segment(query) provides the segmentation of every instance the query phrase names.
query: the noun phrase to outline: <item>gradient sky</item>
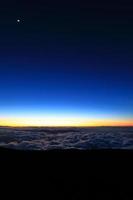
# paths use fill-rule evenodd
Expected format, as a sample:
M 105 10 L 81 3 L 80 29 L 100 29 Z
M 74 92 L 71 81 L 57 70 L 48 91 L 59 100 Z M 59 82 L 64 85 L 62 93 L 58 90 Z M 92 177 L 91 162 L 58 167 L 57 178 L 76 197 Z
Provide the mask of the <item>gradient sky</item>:
M 133 27 L 133 4 L 128 1 L 90 1 L 86 2 L 77 0 L 58 1 L 47 0 L 43 1 L 39 0 L 8 1 L 0 2 L 0 125 L 17 125 L 21 124 L 34 125 L 98 125 L 133 125 Z M 17 19 L 20 19 L 20 23 L 17 23 Z

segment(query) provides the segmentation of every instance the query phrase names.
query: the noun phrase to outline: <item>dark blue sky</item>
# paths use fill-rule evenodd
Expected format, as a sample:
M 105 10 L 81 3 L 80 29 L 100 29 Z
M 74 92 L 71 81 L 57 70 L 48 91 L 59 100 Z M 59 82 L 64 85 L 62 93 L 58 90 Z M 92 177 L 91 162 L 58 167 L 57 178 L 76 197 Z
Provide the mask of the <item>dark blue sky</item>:
M 119 118 L 133 118 L 133 48 L 133 4 L 129 1 L 95 1 L 91 2 L 77 1 L 33 1 L 9 1 L 0 3 L 0 97 L 0 105 L 1 115 L 21 115 L 25 112 L 25 115 L 38 113 L 43 114 L 53 114 L 60 113 L 64 115 L 70 114 L 82 116 L 95 115 L 101 117 L 104 115 Z M 17 23 L 17 19 L 20 19 L 20 23 Z

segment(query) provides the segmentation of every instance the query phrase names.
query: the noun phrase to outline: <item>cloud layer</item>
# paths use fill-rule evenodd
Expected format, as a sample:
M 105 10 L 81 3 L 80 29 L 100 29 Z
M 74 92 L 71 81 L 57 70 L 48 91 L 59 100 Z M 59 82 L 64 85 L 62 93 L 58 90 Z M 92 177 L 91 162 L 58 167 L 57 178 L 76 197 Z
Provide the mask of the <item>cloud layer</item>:
M 73 149 L 71 148 L 78 149 L 133 149 L 133 128 L 131 127 L 113 127 L 81 128 L 16 128 L 0 127 L 0 146 L 10 148 L 26 150 L 39 150 L 62 149 Z

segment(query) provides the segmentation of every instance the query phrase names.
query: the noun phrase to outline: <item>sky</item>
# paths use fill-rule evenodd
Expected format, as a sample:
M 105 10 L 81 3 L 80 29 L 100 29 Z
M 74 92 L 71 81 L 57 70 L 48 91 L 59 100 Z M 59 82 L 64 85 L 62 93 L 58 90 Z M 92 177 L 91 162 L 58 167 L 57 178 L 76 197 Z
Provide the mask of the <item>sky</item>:
M 74 125 L 78 126 L 85 125 L 133 125 L 133 36 L 133 4 L 130 0 L 124 1 L 100 1 L 96 0 L 90 1 L 72 1 L 33 0 L 7 1 L 0 1 L 0 125 L 24 125 L 55 126 Z

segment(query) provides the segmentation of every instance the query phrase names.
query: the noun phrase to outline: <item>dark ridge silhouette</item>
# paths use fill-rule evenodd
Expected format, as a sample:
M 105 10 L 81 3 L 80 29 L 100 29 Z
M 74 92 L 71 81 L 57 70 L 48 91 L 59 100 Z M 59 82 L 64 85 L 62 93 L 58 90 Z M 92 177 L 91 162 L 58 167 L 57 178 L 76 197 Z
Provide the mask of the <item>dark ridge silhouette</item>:
M 54 197 L 61 198 L 64 196 L 68 199 L 90 199 L 91 196 L 93 200 L 98 194 L 100 198 L 101 197 L 105 197 L 108 199 L 120 198 L 123 199 L 128 199 L 129 196 L 133 197 L 132 194 L 132 184 L 129 182 L 132 181 L 133 175 L 133 166 L 132 162 L 133 156 L 133 150 L 88 150 L 84 151 L 80 150 L 61 150 L 37 151 L 31 151 L 19 150 L 4 148 L 0 148 L 0 163 L 1 171 L 4 178 L 1 180 L 3 188 L 3 179 L 6 183 L 5 188 L 7 192 L 7 183 L 12 183 L 14 180 L 15 185 L 10 184 L 9 187 L 13 187 L 14 190 L 22 191 L 19 186 L 21 185 L 23 193 L 33 194 L 33 191 L 37 196 L 37 197 L 41 196 L 46 197 L 46 193 L 49 197 L 48 200 L 53 193 Z

